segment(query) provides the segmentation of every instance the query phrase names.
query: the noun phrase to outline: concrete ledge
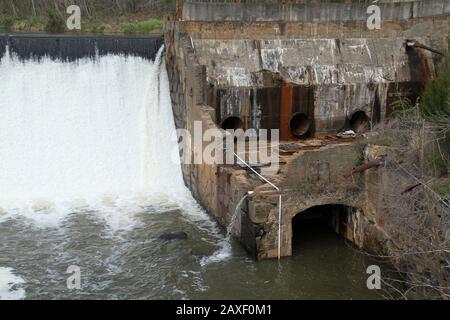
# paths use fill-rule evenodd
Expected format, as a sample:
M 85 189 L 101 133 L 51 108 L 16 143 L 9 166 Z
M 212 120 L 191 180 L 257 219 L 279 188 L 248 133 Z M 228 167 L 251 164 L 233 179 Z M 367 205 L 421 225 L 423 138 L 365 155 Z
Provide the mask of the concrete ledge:
M 442 16 L 430 18 L 420 18 L 397 21 L 387 21 L 383 22 L 380 30 L 368 30 L 365 21 L 325 22 L 252 22 L 226 21 L 208 22 L 186 21 L 181 21 L 177 23 L 180 32 L 185 32 L 190 35 L 193 39 L 213 39 L 217 40 L 246 39 L 289 39 L 293 37 L 298 38 L 367 38 L 396 37 L 401 36 L 414 38 L 415 37 L 435 37 L 450 34 L 449 16 Z
M 189 21 L 244 21 L 248 22 L 253 21 L 295 21 L 308 22 L 331 21 L 366 21 L 368 17 L 367 8 L 372 3 L 325 3 L 303 4 L 265 3 L 231 3 L 201 2 L 185 1 L 183 7 L 182 20 Z M 377 4 L 381 10 L 381 16 L 383 21 L 391 21 L 406 20 L 414 18 L 436 17 L 450 14 L 450 0 L 422 0 L 420 1 L 393 3 L 381 3 Z

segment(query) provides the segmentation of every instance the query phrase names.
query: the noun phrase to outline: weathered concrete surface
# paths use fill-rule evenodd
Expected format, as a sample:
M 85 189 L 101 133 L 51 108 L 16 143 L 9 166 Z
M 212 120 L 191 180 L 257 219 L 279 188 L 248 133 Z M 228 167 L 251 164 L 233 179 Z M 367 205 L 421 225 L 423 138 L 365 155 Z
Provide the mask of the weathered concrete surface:
M 303 151 L 293 156 L 277 177 L 278 183 L 282 191 L 282 206 L 281 235 L 282 245 L 281 256 L 288 256 L 292 255 L 292 219 L 310 208 L 326 205 L 343 205 L 348 209 L 348 213 L 345 230 L 341 231 L 342 235 L 359 247 L 369 251 L 387 253 L 391 244 L 388 235 L 384 232 L 383 217 L 379 204 L 378 193 L 373 190 L 379 187 L 379 178 L 384 179 L 385 172 L 383 168 L 371 169 L 364 173 L 353 177 L 348 175 L 361 157 L 361 147 L 357 144 L 340 144 L 310 151 Z M 258 258 L 276 257 L 278 253 L 278 211 L 277 194 L 267 191 L 267 187 L 263 186 L 256 189 L 253 201 L 249 206 L 251 221 L 260 227 L 263 231 L 256 237 Z M 374 157 L 373 146 L 366 154 L 366 161 Z
M 280 129 L 283 140 L 307 145 L 314 136 L 331 135 L 348 126 L 350 117 L 358 111 L 364 111 L 372 123 L 382 121 L 391 111 L 391 104 L 403 96 L 416 97 L 422 88 L 423 81 L 434 76 L 437 57 L 426 50 L 406 48 L 406 40 L 411 38 L 435 48 L 443 48 L 448 45 L 449 27 L 448 16 L 386 22 L 381 30 L 367 32 L 364 21 L 345 21 L 333 23 L 284 21 L 254 22 L 215 22 L 169 21 L 166 25 L 166 58 L 171 88 L 172 103 L 177 127 L 194 132 L 194 121 L 201 121 L 204 130 L 218 126 L 231 115 L 241 118 L 245 128 L 267 128 Z M 384 196 L 377 190 L 397 179 L 399 187 L 406 183 L 406 178 L 393 176 L 382 166 L 352 177 L 348 175 L 357 162 L 367 161 L 392 151 L 373 146 L 362 148 L 359 143 L 351 144 L 333 140 L 319 140 L 313 151 L 306 147 L 282 156 L 281 169 L 267 177 L 281 188 L 282 199 L 281 242 L 281 256 L 291 255 L 292 219 L 312 207 L 330 204 L 342 205 L 346 212 L 345 229 L 337 231 L 359 247 L 375 252 L 388 254 L 393 244 L 389 237 L 386 224 L 389 219 L 383 215 L 382 205 Z M 260 259 L 276 257 L 278 253 L 278 194 L 268 185 L 263 183 L 252 173 L 236 165 L 182 164 L 184 179 L 194 196 L 223 227 L 228 226 L 239 202 L 249 191 L 254 191 L 237 210 L 237 220 L 231 232 L 252 255 Z M 293 113 L 304 113 L 311 119 L 310 134 L 304 138 L 293 137 L 289 125 Z M 435 7 L 416 9 L 417 17 L 435 13 L 444 2 L 434 1 Z M 203 151 L 194 149 L 190 157 Z M 396 3 L 392 8 L 406 7 Z
M 348 123 L 355 111 L 363 111 L 370 119 L 372 125 L 383 120 L 385 115 L 395 101 L 388 98 L 393 95 L 414 98 L 420 93 L 420 84 L 435 77 L 434 62 L 435 55 L 429 51 L 417 49 L 411 54 L 404 38 L 362 38 L 266 40 L 237 39 L 233 40 L 192 39 L 198 63 L 206 67 L 206 77 L 209 87 L 207 101 L 216 109 L 216 123 L 221 124 L 227 117 L 236 116 L 242 120 L 245 128 L 282 129 L 282 139 L 294 138 L 288 131 L 284 133 L 283 129 L 288 123 L 288 119 L 296 112 L 304 112 L 313 123 L 309 135 L 317 136 L 336 133 L 342 130 L 348 129 Z M 428 38 L 414 38 L 424 44 L 433 45 Z M 286 96 L 285 85 L 292 87 L 291 96 Z M 282 109 L 289 113 L 284 121 L 280 116 Z M 299 96 L 294 96 L 294 92 L 300 92 Z M 309 93 L 301 94 L 302 90 Z
M 369 15 L 367 9 L 371 2 L 363 3 L 318 3 L 311 2 L 307 4 L 303 4 L 280 2 L 265 3 L 264 1 L 252 2 L 241 1 L 240 3 L 219 3 L 212 1 L 184 0 L 182 18 L 182 20 L 201 21 L 310 21 L 318 22 L 319 21 L 366 21 Z M 394 3 L 377 3 L 381 10 L 381 16 L 384 21 L 406 20 L 416 18 L 431 17 L 450 14 L 450 0 L 423 0 L 419 1 Z
M 333 84 L 394 82 L 411 81 L 411 77 L 406 52 L 405 37 L 370 39 L 363 38 L 327 39 L 254 40 L 194 40 L 195 51 L 199 64 L 207 66 L 207 81 L 214 85 L 222 87 L 247 87 L 264 86 L 263 71 L 269 71 L 275 73 L 279 73 L 282 79 L 291 83 L 305 85 L 321 85 Z M 431 45 L 427 38 L 415 38 L 425 45 Z M 432 59 L 431 52 L 424 52 L 425 59 Z M 430 72 L 434 74 L 433 65 L 430 62 Z
M 366 22 L 358 21 L 326 22 L 294 22 L 284 21 L 262 22 L 220 21 L 216 22 L 178 21 L 177 24 L 180 32 L 187 32 L 192 38 L 199 39 L 213 39 L 217 40 L 221 39 L 225 40 L 238 39 L 266 39 L 315 38 L 385 38 L 402 36 L 406 38 L 423 37 L 431 38 L 438 37 L 449 34 L 450 26 L 448 20 L 448 15 L 444 16 L 427 18 L 419 18 L 400 21 L 384 21 L 380 30 L 368 30 Z
M 359 157 L 360 151 L 356 146 L 343 144 L 331 146 L 315 150 L 299 152 L 290 158 L 277 177 L 277 185 L 281 188 L 282 200 L 282 218 L 281 222 L 282 228 L 282 247 L 281 256 L 291 256 L 292 225 L 291 221 L 297 215 L 311 207 L 329 204 L 341 204 L 349 207 L 360 208 L 362 197 L 362 189 L 352 178 L 344 178 L 345 174 L 351 171 L 355 161 Z M 255 217 L 253 223 L 263 223 L 265 232 L 259 239 L 258 258 L 276 257 L 277 253 L 278 231 L 278 194 L 268 191 L 265 186 L 255 189 L 254 201 L 258 203 L 250 207 L 255 211 L 249 214 Z

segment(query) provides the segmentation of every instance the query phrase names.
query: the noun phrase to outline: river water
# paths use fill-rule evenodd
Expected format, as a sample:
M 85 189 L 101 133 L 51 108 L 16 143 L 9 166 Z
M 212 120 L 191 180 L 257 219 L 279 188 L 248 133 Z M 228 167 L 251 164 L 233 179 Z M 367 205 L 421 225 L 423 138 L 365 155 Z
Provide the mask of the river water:
M 370 262 L 331 232 L 320 227 L 306 228 L 296 243 L 295 255 L 280 262 L 273 260 L 255 262 L 212 221 L 193 199 L 183 183 L 177 152 L 175 131 L 169 96 L 167 75 L 160 53 L 154 63 L 141 58 L 109 55 L 95 59 L 82 59 L 76 62 L 59 62 L 48 59 L 21 61 L 7 55 L 1 59 L 0 67 L 0 299 L 364 299 L 381 297 L 366 287 L 366 269 Z M 81 289 L 69 289 L 66 282 L 72 274 L 66 272 L 71 265 L 80 268 Z M 184 230 L 189 236 L 187 240 L 166 242 L 157 239 L 161 233 Z

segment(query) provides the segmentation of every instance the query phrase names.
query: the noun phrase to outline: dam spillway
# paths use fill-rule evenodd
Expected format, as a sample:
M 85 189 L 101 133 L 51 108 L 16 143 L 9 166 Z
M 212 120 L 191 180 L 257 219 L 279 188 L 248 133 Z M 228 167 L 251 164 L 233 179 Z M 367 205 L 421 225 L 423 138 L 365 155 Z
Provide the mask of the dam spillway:
M 111 55 L 101 56 L 95 61 L 90 57 L 83 58 L 74 63 L 55 61 L 48 57 L 21 62 L 17 56 L 4 56 L 0 66 L 0 95 L 1 141 L 0 145 L 2 164 L 0 171 L 0 197 L 2 206 L 9 199 L 19 199 L 26 196 L 29 200 L 93 194 L 145 191 L 151 189 L 159 174 L 168 179 L 159 179 L 158 190 L 162 190 L 170 183 L 172 193 L 177 185 L 184 187 L 177 163 L 162 158 L 161 164 L 151 153 L 156 152 L 167 156 L 171 151 L 170 137 L 174 130 L 170 105 L 164 95 L 168 81 L 160 71 L 162 47 L 154 63 L 139 57 Z M 168 140 L 157 148 L 154 141 Z
M 163 38 L 159 36 L 85 36 L 59 35 L 37 34 L 0 34 L 0 58 L 8 51 L 10 55 L 13 55 L 22 60 L 27 59 L 40 59 L 44 57 L 48 57 L 54 60 L 69 61 L 74 61 L 83 58 L 93 58 L 97 56 L 104 56 L 110 54 L 141 57 L 151 61 L 155 59 L 159 49 L 163 43 Z

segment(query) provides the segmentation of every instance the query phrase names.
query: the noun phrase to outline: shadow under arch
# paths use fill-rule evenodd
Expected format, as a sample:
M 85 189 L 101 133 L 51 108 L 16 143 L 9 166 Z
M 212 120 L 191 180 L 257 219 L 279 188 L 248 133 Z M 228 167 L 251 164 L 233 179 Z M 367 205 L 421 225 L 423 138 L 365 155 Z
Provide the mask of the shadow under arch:
M 335 203 L 316 205 L 303 210 L 294 215 L 291 220 L 292 234 L 291 251 L 293 255 L 302 250 L 302 245 L 307 241 L 312 241 L 326 237 L 339 236 L 344 239 L 348 240 L 358 247 L 362 247 L 362 230 L 360 222 L 361 209 L 351 206 Z

